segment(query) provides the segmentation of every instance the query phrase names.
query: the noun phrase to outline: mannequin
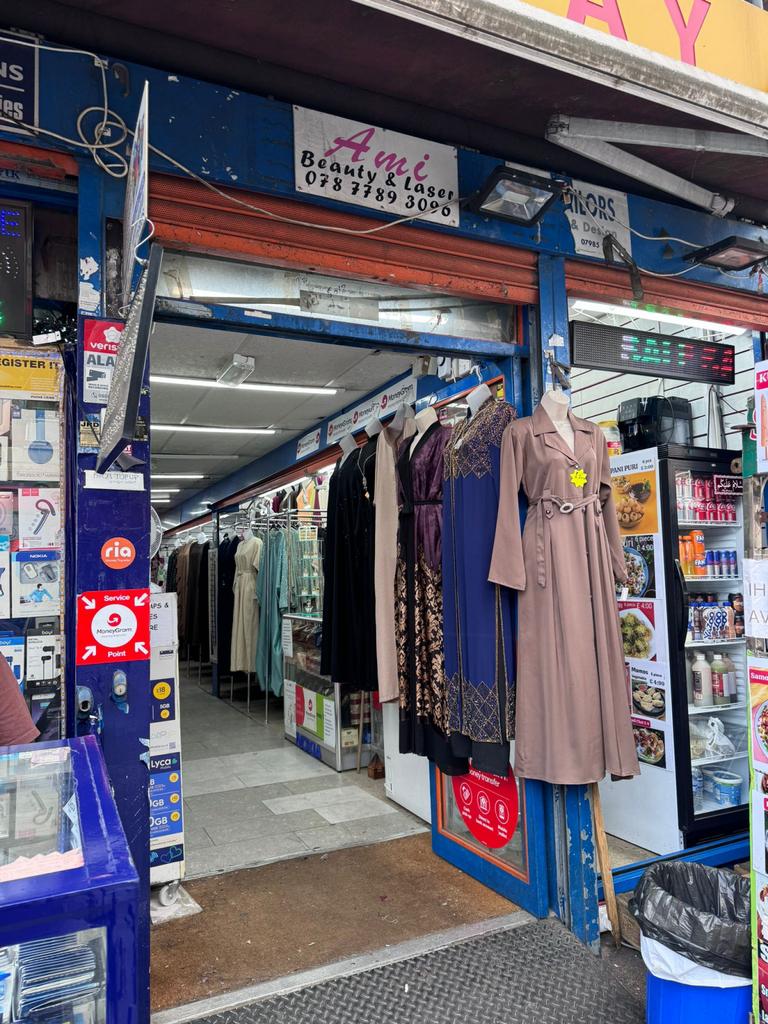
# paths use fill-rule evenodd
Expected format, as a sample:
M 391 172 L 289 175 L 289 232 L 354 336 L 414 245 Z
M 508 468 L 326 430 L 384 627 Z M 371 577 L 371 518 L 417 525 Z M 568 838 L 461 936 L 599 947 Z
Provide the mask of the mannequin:
M 383 424 L 379 420 L 374 418 L 366 425 L 365 430 L 369 439 L 379 434 L 383 428 Z
M 568 416 L 570 405 L 569 396 L 565 392 L 558 390 L 550 390 L 545 393 L 540 403 L 549 416 L 558 433 L 572 452 L 574 451 L 574 433 Z
M 342 455 L 340 465 L 343 465 L 349 455 L 356 449 L 357 445 L 355 438 L 353 434 L 348 434 L 343 437 L 340 442 L 340 447 L 342 451 Z
M 200 544 L 204 544 L 208 542 L 208 538 L 205 532 L 201 531 L 196 537 L 196 542 Z
M 417 446 L 422 437 L 431 426 L 438 421 L 437 413 L 434 407 L 430 406 L 416 414 L 415 418 L 416 432 L 410 448 L 410 457 L 412 457 Z
M 492 398 L 492 394 L 487 384 L 483 383 L 468 394 L 467 399 L 467 403 L 469 407 L 471 416 L 474 416 L 480 408 L 486 401 Z
M 250 527 L 246 527 L 242 533 L 242 541 L 244 542 L 253 538 L 253 533 Z
M 407 404 L 401 404 L 396 411 L 389 426 L 394 433 L 401 434 L 406 418 L 413 418 L 413 410 Z

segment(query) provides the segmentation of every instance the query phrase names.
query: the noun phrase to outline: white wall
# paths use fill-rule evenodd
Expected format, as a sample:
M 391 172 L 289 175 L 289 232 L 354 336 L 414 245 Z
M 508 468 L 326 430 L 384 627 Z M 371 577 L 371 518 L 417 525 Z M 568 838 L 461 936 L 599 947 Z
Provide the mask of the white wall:
M 662 394 L 690 399 L 693 405 L 693 423 L 694 445 L 705 447 L 707 443 L 707 385 L 635 375 L 574 368 L 571 375 L 573 409 L 577 415 L 596 422 L 616 418 L 620 402 L 629 398 Z M 752 334 L 748 332 L 731 340 L 736 349 L 736 371 L 734 384 L 720 389 L 724 399 L 724 418 L 727 448 L 741 449 L 741 434 L 733 428 L 745 421 L 747 401 L 754 388 Z

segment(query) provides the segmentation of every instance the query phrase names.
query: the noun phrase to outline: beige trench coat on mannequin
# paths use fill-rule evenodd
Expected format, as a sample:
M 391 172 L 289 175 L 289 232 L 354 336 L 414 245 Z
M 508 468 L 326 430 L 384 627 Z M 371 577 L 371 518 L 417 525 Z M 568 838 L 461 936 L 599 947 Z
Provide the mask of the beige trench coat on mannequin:
M 610 485 L 610 465 L 606 442 L 598 426 L 568 413 L 575 434 L 573 453 L 541 405 L 532 416 L 512 422 L 502 440 L 500 503 L 489 580 L 521 591 L 518 601 L 517 690 L 515 768 L 517 776 L 561 784 L 585 784 L 602 780 L 607 773 L 621 777 L 639 774 L 614 582 L 625 580 L 623 552 Z M 521 486 L 530 503 L 525 528 L 521 536 L 518 495 Z M 587 481 L 577 486 L 583 473 Z

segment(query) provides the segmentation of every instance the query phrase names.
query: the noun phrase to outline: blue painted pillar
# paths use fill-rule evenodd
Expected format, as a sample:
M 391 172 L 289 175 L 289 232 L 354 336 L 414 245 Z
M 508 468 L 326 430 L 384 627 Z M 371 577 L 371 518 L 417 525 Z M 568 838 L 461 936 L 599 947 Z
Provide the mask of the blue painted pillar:
M 68 425 L 70 484 L 70 533 L 68 549 L 68 600 L 66 609 L 68 708 L 74 709 L 77 686 L 88 686 L 103 718 L 101 743 L 120 815 L 140 881 L 138 972 L 139 1009 L 138 1024 L 149 1022 L 149 834 L 148 765 L 142 758 L 148 751 L 150 704 L 148 660 L 120 664 L 128 683 L 127 714 L 111 698 L 115 665 L 75 666 L 76 596 L 86 591 L 138 589 L 149 585 L 149 493 L 85 489 L 84 471 L 95 467 L 95 453 L 79 450 L 78 412 L 98 412 L 99 406 L 82 406 L 82 347 L 78 355 L 77 392 L 79 411 L 72 402 Z M 80 273 L 79 338 L 82 346 L 83 315 L 99 315 L 103 309 L 104 263 L 103 231 L 107 189 L 114 188 L 92 162 L 83 162 L 80 172 L 78 214 L 78 249 Z M 129 539 L 137 552 L 133 563 L 125 569 L 109 569 L 100 558 L 103 544 L 115 536 Z M 134 455 L 146 461 L 145 488 L 149 480 L 149 443 L 134 444 Z M 71 709 L 67 730 L 73 730 L 74 718 Z
M 547 802 L 551 811 L 548 822 L 547 844 L 550 878 L 550 906 L 582 942 L 596 947 L 599 941 L 599 921 L 596 862 L 588 786 L 548 786 Z M 570 365 L 568 306 L 565 282 L 565 260 L 560 257 L 539 255 L 539 338 L 531 340 L 532 407 L 539 403 L 542 393 L 551 383 L 551 374 L 547 359 L 547 350 L 560 364 Z

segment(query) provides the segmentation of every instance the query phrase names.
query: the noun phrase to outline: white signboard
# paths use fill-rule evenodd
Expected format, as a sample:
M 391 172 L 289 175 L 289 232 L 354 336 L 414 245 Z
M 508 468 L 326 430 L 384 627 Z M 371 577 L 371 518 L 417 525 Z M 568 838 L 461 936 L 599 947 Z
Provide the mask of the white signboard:
M 136 263 L 136 255 L 146 229 L 148 202 L 148 82 L 145 81 L 128 166 L 123 215 L 123 226 L 124 233 L 122 269 L 122 301 L 125 308 L 129 305 L 131 298 L 133 273 Z
M 758 638 L 768 638 L 768 560 L 743 559 L 745 631 L 748 636 Z
M 603 238 L 606 233 L 612 233 L 628 253 L 632 254 L 632 240 L 629 228 L 629 215 L 627 194 L 575 180 L 571 183 L 576 194 L 564 193 L 566 214 L 574 241 L 575 254 L 604 259 Z
M 390 213 L 397 217 L 423 214 L 423 219 L 450 226 L 459 226 L 457 152 L 455 148 L 387 130 L 372 125 L 293 106 L 295 187 L 297 191 Z
M 321 429 L 317 428 L 315 431 L 300 438 L 297 444 L 297 450 L 296 459 L 299 461 L 311 454 L 319 450 L 321 437 Z
M 84 470 L 84 489 L 134 491 L 144 491 L 144 478 L 141 472 L 137 473 L 117 471 L 110 471 L 100 474 L 93 470 Z
M 150 642 L 153 649 L 178 645 L 178 628 L 177 595 L 174 593 L 150 594 Z
M 416 399 L 416 379 L 410 375 L 352 409 L 331 420 L 328 425 L 327 440 L 329 445 L 336 443 L 342 436 L 362 430 L 374 419 L 383 418 L 397 410 L 400 405 L 414 403 Z

